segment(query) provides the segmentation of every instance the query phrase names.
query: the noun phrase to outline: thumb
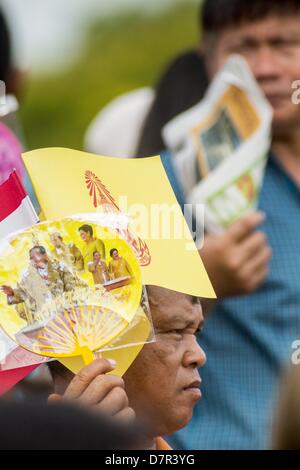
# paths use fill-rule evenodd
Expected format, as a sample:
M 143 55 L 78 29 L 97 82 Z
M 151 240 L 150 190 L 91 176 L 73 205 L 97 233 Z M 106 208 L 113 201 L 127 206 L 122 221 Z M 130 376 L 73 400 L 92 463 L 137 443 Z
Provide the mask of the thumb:
M 61 401 L 63 397 L 61 395 L 54 393 L 52 394 L 50 394 L 48 398 L 48 404 L 53 403 Z
M 258 226 L 264 222 L 265 218 L 265 213 L 256 211 L 247 214 L 233 223 L 227 230 L 227 236 L 236 242 L 239 242 L 248 237 Z

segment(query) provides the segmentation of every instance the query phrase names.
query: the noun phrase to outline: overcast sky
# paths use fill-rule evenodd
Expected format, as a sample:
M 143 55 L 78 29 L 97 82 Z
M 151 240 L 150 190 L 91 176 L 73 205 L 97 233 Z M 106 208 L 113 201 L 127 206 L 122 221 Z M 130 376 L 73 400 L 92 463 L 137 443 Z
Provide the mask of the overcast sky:
M 34 69 L 44 70 L 60 66 L 65 62 L 67 57 L 71 60 L 83 43 L 85 27 L 94 16 L 104 17 L 108 14 L 124 11 L 130 7 L 134 7 L 145 12 L 155 12 L 172 4 L 176 1 L 188 1 L 186 0 L 151 0 L 147 2 L 143 0 L 0 0 L 0 3 L 8 14 L 8 18 L 15 37 L 16 50 L 15 54 L 17 62 L 24 67 L 30 67 Z

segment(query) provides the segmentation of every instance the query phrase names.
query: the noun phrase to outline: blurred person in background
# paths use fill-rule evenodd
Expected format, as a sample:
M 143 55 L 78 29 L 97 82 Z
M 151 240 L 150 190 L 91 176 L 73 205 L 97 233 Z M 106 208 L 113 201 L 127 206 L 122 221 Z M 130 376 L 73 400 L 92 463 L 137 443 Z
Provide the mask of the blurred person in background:
M 176 57 L 167 67 L 154 88 L 146 87 L 131 91 L 116 98 L 106 105 L 98 114 L 91 123 L 86 132 L 84 145 L 87 151 L 99 154 L 123 158 L 142 157 L 147 157 L 161 153 L 164 147 L 161 131 L 164 125 L 168 123 L 171 119 L 200 101 L 206 91 L 208 80 L 203 59 L 198 50 L 189 50 Z M 115 139 L 116 133 L 119 138 Z
M 9 28 L 5 16 L 0 6 L 0 78 L 6 85 L 6 92 L 14 95 L 19 96 L 21 92 L 21 85 L 22 79 L 20 71 L 15 68 L 13 64 L 12 55 L 12 40 Z
M 6 17 L 5 13 L 0 5 L 0 79 L 5 83 L 6 89 L 6 95 L 10 95 L 21 98 L 23 90 L 23 75 L 13 63 L 13 38 Z M 21 160 L 21 155 L 22 147 L 14 133 L 13 129 L 9 129 L 9 124 L 15 122 L 10 113 L 10 123 L 6 122 L 5 114 L 9 111 L 9 106 L 0 106 L 0 182 L 4 181 L 15 167 L 19 172 L 19 176 L 24 176 L 24 165 Z M 27 396 L 34 396 L 43 395 L 49 392 L 49 376 L 48 371 L 42 366 L 32 374 L 5 396 L 5 400 L 22 400 Z M 39 207 L 33 195 L 32 188 L 27 175 L 26 174 L 23 181 L 37 209 Z M 13 109 L 15 110 L 17 106 L 13 100 Z M 6 104 L 10 103 L 7 96 L 6 97 Z M 20 358 L 19 352 L 18 357 Z
M 20 158 L 21 148 L 19 142 L 4 123 L 6 116 L 16 109 L 17 105 L 13 97 L 14 102 L 11 106 L 11 100 L 8 101 L 7 94 L 17 95 L 20 90 L 17 71 L 14 68 L 12 62 L 12 40 L 6 19 L 0 7 L 0 79 L 5 85 L 5 89 L 0 91 L 5 93 L 5 97 L 0 98 L 5 98 L 5 102 L 2 101 L 0 107 L 0 183 L 6 180 L 6 179 L 14 168 L 16 168 L 20 177 L 23 178 L 24 166 Z
M 86 132 L 84 146 L 87 151 L 97 154 L 125 158 L 130 158 L 135 155 L 138 139 L 146 116 L 154 99 L 154 90 L 149 87 L 144 87 L 122 95 L 116 98 L 102 109 L 93 120 L 90 124 Z M 114 138 L 118 132 L 118 139 Z
M 6 403 L 0 402 L 0 450 L 7 450 L 128 450 L 139 449 L 139 438 L 136 430 L 129 425 L 125 426 L 114 422 L 106 416 L 100 413 L 95 414 L 90 411 L 64 403 L 53 403 L 49 406 L 38 401 L 32 402 L 28 401 L 24 403 Z
M 20 154 L 24 151 L 25 145 L 24 138 L 19 119 L 19 106 L 18 101 L 23 93 L 24 74 L 13 64 L 13 36 L 0 5 L 0 78 L 5 84 L 5 103 L 0 104 L 0 183 L 3 183 L 15 168 L 30 198 L 37 213 L 40 213 L 40 207 L 36 197 L 29 177 Z
M 300 450 L 300 365 L 294 365 L 287 371 L 286 371 L 283 377 L 280 389 L 278 407 L 276 407 L 273 437 L 273 449 L 278 450 Z

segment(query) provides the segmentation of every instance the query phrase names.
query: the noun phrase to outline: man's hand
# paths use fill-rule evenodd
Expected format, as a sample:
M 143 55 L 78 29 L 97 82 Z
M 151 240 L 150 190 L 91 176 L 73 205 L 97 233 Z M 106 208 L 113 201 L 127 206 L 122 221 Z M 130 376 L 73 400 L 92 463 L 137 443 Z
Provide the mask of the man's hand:
M 253 212 L 243 217 L 234 223 L 222 235 L 208 235 L 205 237 L 204 246 L 200 253 L 205 266 L 209 275 L 218 297 L 223 297 L 244 294 L 252 292 L 262 284 L 268 273 L 268 264 L 271 257 L 272 253 L 264 233 L 255 230 L 264 220 L 264 215 L 259 212 Z
M 1 285 L 1 289 L 5 295 L 9 296 L 13 296 L 14 294 L 14 292 L 12 288 L 8 286 L 3 285 L 2 287 Z
M 62 399 L 70 401 L 74 401 L 85 406 L 92 408 L 121 421 L 133 421 L 135 417 L 133 409 L 129 407 L 128 398 L 124 388 L 124 383 L 123 379 L 112 375 L 107 375 L 107 373 L 113 370 L 115 366 L 114 361 L 110 361 L 103 359 L 97 359 L 87 366 L 84 367 L 70 382 L 63 396 L 53 394 L 49 396 L 49 402 Z

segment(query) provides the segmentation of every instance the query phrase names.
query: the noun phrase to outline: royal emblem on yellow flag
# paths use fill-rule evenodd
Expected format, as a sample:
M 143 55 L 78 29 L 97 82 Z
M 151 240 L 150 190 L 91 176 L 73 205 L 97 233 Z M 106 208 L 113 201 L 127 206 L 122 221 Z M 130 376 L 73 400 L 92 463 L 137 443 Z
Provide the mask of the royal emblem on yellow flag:
M 120 209 L 106 187 L 96 175 L 91 171 L 86 171 L 85 176 L 86 185 L 90 195 L 92 198 L 94 208 L 102 209 L 106 213 L 121 213 Z M 146 266 L 150 264 L 151 260 L 151 255 L 147 244 L 140 238 L 133 235 L 128 228 L 125 230 L 117 229 L 117 231 L 132 247 L 141 266 Z

